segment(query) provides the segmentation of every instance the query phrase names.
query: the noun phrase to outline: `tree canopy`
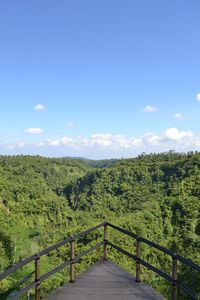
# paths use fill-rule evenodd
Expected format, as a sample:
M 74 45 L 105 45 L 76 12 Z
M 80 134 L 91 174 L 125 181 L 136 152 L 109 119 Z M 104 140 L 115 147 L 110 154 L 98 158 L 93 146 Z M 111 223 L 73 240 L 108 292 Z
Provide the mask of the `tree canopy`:
M 200 153 L 192 152 L 185 154 L 171 152 L 149 155 L 143 154 L 136 158 L 130 159 L 95 161 L 65 158 L 46 158 L 38 156 L 0 156 L 0 271 L 2 272 L 9 266 L 34 253 L 62 239 L 107 219 L 115 224 L 137 233 L 178 253 L 200 264 Z M 152 250 L 145 246 L 142 251 L 144 259 L 156 266 L 170 272 L 171 262 L 166 259 L 165 255 Z M 149 271 L 143 269 L 143 280 L 150 283 L 166 296 L 169 292 L 169 287 L 167 283 Z M 194 283 L 198 276 L 183 266 L 179 266 L 181 278 L 186 283 L 200 295 L 200 287 Z M 17 273 L 2 282 L 0 286 L 2 298 L 6 295 L 6 291 L 12 288 L 22 275 L 27 274 L 32 270 L 33 266 L 24 270 L 21 275 Z M 43 264 L 43 271 L 50 269 L 58 262 L 65 260 L 68 250 L 62 250 L 46 258 Z M 66 274 L 61 272 L 43 286 L 43 295 L 61 284 L 66 278 Z M 109 256 L 133 273 L 132 263 L 127 261 L 122 255 L 117 254 L 114 250 L 110 250 Z M 120 242 L 127 250 L 132 251 L 132 246 L 112 232 L 111 239 Z M 95 253 L 85 262 L 78 266 L 78 271 L 83 270 L 87 265 L 95 260 Z M 92 241 L 92 235 L 78 244 L 81 249 L 86 247 L 86 243 Z M 179 299 L 190 299 L 180 293 Z M 100 234 L 96 236 L 100 240 Z

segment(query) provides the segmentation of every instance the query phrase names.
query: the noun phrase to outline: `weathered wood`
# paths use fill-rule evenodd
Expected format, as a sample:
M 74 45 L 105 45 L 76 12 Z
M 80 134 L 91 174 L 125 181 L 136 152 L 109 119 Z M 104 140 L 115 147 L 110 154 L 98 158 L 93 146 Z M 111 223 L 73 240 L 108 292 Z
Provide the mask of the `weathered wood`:
M 172 300 L 177 300 L 177 286 L 176 282 L 178 278 L 177 271 L 177 257 L 175 253 L 172 258 L 172 276 L 173 280 L 172 285 Z
M 136 281 L 138 284 L 141 280 L 140 273 L 140 269 L 141 267 L 139 259 L 140 259 L 141 253 L 141 243 L 139 237 L 137 237 L 136 242 L 136 254 L 137 258 L 136 263 Z
M 36 256 L 35 261 L 35 284 L 36 282 L 35 291 L 35 300 L 40 300 L 40 257 L 38 256 Z
M 107 227 L 107 223 L 105 223 L 104 228 L 104 253 L 103 257 L 105 261 L 108 259 L 108 247 L 107 240 L 108 242 L 108 238 L 107 234 L 108 236 Z
M 75 280 L 75 260 L 74 262 L 75 256 L 75 240 L 72 240 L 70 243 L 70 281 L 72 284 Z

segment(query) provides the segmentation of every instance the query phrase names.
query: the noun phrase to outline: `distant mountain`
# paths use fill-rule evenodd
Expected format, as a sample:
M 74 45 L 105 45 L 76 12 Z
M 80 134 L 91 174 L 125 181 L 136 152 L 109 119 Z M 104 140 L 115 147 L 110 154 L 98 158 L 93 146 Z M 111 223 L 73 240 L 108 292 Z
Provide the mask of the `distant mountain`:
M 94 160 L 83 157 L 72 157 L 70 158 L 81 161 L 83 161 L 91 167 L 96 168 L 107 168 L 112 167 L 119 161 L 121 160 L 119 159 L 108 159 Z M 69 157 L 65 157 L 69 159 L 70 157 Z

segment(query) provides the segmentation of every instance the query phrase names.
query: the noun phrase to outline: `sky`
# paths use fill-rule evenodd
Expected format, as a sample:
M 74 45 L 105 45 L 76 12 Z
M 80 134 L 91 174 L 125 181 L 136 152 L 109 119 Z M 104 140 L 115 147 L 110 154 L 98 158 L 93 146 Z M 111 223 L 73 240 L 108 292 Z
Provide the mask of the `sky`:
M 200 17 L 200 0 L 194 0 L 57 0 L 0 0 L 0 154 L 5 155 L 29 154 L 53 157 L 70 156 L 97 159 L 134 157 L 142 153 L 163 152 L 171 150 L 182 152 L 200 150 Z

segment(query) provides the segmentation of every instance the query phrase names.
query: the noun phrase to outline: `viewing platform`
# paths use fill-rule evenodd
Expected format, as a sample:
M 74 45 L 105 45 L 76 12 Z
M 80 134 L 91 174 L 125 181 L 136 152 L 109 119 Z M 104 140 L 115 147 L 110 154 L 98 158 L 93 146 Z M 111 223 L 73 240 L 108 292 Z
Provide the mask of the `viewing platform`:
M 34 262 L 34 271 L 21 280 L 15 288 L 13 288 L 7 299 L 12 300 L 20 299 L 21 295 L 27 295 L 29 291 L 34 289 L 34 300 L 44 299 L 49 300 L 129 300 L 164 300 L 165 298 L 157 293 L 154 289 L 150 287 L 141 281 L 141 267 L 150 270 L 163 278 L 171 284 L 171 293 L 170 300 L 177 300 L 179 291 L 183 292 L 188 295 L 190 299 L 199 300 L 198 295 L 189 287 L 179 280 L 179 264 L 189 267 L 194 271 L 200 273 L 200 266 L 189 260 L 158 244 L 120 227 L 108 222 L 103 223 L 70 237 L 65 238 L 61 241 L 23 260 L 19 263 L 9 268 L 0 274 L 0 280 L 3 280 L 18 270 L 29 264 Z M 150 248 L 158 250 L 167 255 L 171 258 L 171 270 L 167 273 L 153 265 L 142 258 L 142 253 L 141 243 L 145 244 Z M 44 274 L 40 274 L 42 265 L 41 257 L 48 255 L 51 251 L 59 249 L 62 245 L 69 245 L 69 251 L 68 258 L 64 260 L 61 264 Z M 69 266 L 69 275 L 70 281 L 51 293 L 45 298 L 43 298 L 41 287 L 41 283 L 45 282 L 47 278 Z M 115 250 L 131 259 L 135 264 L 135 278 L 117 265 L 109 260 L 108 247 Z M 103 258 L 89 268 L 79 276 L 75 277 L 76 264 L 89 253 L 102 248 L 103 255 L 99 254 L 97 260 L 103 256 Z M 108 228 L 120 233 L 134 241 L 134 251 L 130 252 L 122 248 L 111 240 L 108 236 Z M 86 250 L 81 252 L 77 250 L 78 241 L 89 234 L 103 229 L 101 240 Z M 30 283 L 24 285 L 27 278 Z M 23 287 L 20 287 L 21 283 L 23 283 Z
M 110 261 L 105 261 L 101 260 L 92 266 L 75 279 L 77 280 L 73 283 L 66 283 L 61 287 L 56 290 L 45 299 L 46 300 L 102 300 L 165 300 L 165 298 L 157 293 L 154 289 L 142 282 L 138 283 L 136 282 L 134 277 L 127 272 L 122 269 L 117 265 Z

